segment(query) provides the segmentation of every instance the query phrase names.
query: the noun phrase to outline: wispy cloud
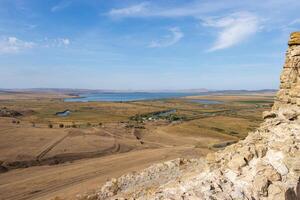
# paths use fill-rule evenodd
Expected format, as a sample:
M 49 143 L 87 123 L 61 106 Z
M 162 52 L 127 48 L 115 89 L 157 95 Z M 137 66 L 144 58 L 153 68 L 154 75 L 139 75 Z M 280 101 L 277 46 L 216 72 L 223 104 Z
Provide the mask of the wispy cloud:
M 1 39 L 0 42 L 0 54 L 6 54 L 17 53 L 23 51 L 27 49 L 30 49 L 34 47 L 35 45 L 35 43 L 33 42 L 24 41 L 12 36 L 10 37 L 6 37 Z
M 150 4 L 147 2 L 141 2 L 143 3 L 133 5 L 123 8 L 115 8 L 109 11 L 108 15 L 112 17 L 127 17 L 139 15 L 143 15 L 147 10 L 147 8 Z
M 247 39 L 259 30 L 259 20 L 257 16 L 251 13 L 247 12 L 238 12 L 240 13 L 235 13 L 225 17 L 208 19 L 204 20 L 203 25 L 219 29 L 221 29 L 218 34 L 217 38 L 214 44 L 209 50 L 209 51 L 213 51 L 228 48 L 233 46 Z
M 46 38 L 41 42 L 41 46 L 48 48 L 53 48 L 66 47 L 70 45 L 71 43 L 70 39 L 68 38 L 58 38 L 52 39 Z
M 115 17 L 166 17 L 170 18 L 183 17 L 195 17 L 195 18 L 199 17 L 205 13 L 216 11 L 222 8 L 224 9 L 230 5 L 223 2 L 202 2 L 200 3 L 196 1 L 195 2 L 186 4 L 181 6 L 169 7 L 161 7 L 149 2 L 144 2 L 136 4 L 121 8 L 113 8 L 108 12 L 108 16 Z
M 290 22 L 289 25 L 293 25 L 300 24 L 300 18 L 299 18 L 297 19 L 296 19 Z
M 184 35 L 180 29 L 181 28 L 175 27 L 173 27 L 169 29 L 170 32 L 171 33 L 165 36 L 161 39 L 152 41 L 149 45 L 150 48 L 154 48 L 167 47 L 175 44 L 181 40 L 184 36 Z
M 42 40 L 40 40 L 36 42 L 22 40 L 17 38 L 13 36 L 8 36 L 10 37 L 4 37 L 0 38 L 0 54 L 13 54 L 23 52 L 30 49 L 35 48 L 60 48 L 70 46 L 71 42 L 69 38 L 60 38 L 50 39 L 46 38 Z
M 214 28 L 212 35 L 216 35 L 215 41 L 209 51 L 214 51 L 232 47 L 248 39 L 259 31 L 268 31 L 276 29 L 284 32 L 287 26 L 291 30 L 299 29 L 299 17 L 293 20 L 290 19 L 294 18 L 289 13 L 296 13 L 296 7 L 300 5 L 300 1 L 292 0 L 267 0 L 263 2 L 258 0 L 248 1 L 243 1 L 229 0 L 225 1 L 195 0 L 195 1 L 184 3 L 179 5 L 171 4 L 164 4 L 148 1 L 119 8 L 112 8 L 106 15 L 115 18 L 124 18 L 128 17 L 141 18 L 183 18 L 200 21 L 203 26 Z M 280 12 L 269 12 L 272 10 L 278 10 L 279 8 Z M 287 2 L 292 6 L 285 6 Z M 237 12 L 232 14 L 232 10 Z
M 58 46 L 68 46 L 70 44 L 70 40 L 67 38 L 60 38 L 56 39 L 56 42 Z
M 52 13 L 53 12 L 56 12 L 64 9 L 65 8 L 69 7 L 70 6 L 72 2 L 68 0 L 63 0 L 56 5 L 51 8 Z
M 215 28 L 218 33 L 216 41 L 209 51 L 213 51 L 231 47 L 245 40 L 258 31 L 261 20 L 254 14 L 249 12 L 238 12 L 233 14 L 225 15 L 225 14 L 221 17 L 208 17 L 211 15 L 221 9 L 231 8 L 235 6 L 235 4 L 229 3 L 227 4 L 223 2 L 200 2 L 202 3 L 197 2 L 186 4 L 180 7 L 158 7 L 149 2 L 145 2 L 118 9 L 113 9 L 107 14 L 112 17 L 163 17 L 167 18 L 190 17 L 203 22 L 201 25 Z M 167 36 L 162 40 L 152 41 L 149 47 L 163 47 L 172 45 L 179 41 L 184 36 L 179 30 L 170 30 L 171 34 Z

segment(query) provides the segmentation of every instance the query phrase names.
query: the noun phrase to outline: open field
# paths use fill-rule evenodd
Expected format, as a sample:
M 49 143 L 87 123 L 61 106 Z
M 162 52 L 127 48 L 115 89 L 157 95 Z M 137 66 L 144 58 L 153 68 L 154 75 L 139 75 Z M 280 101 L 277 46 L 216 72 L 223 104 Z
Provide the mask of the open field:
M 67 94 L 29 94 L 11 94 L 1 93 L 0 98 L 0 109 L 14 111 L 20 115 L 0 117 L 0 199 L 10 200 L 31 199 L 50 199 L 58 196 L 63 199 L 72 199 L 76 194 L 94 189 L 110 178 L 135 170 L 141 169 L 154 163 L 179 157 L 191 158 L 205 156 L 208 152 L 215 151 L 223 147 L 228 143 L 235 142 L 245 137 L 249 131 L 255 130 L 261 121 L 261 113 L 269 109 L 273 101 L 273 94 L 197 96 L 173 99 L 126 102 L 67 102 L 61 101 Z M 215 100 L 221 102 L 217 104 L 203 104 L 191 101 L 196 99 Z M 64 118 L 54 114 L 67 110 L 72 113 Z

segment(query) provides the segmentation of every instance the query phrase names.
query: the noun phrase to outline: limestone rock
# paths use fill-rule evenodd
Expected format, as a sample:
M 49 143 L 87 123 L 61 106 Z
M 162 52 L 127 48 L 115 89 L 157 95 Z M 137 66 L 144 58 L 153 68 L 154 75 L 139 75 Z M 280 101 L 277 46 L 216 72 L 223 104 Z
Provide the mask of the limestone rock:
M 274 118 L 276 117 L 276 113 L 271 111 L 264 111 L 263 114 L 263 119 Z
M 268 194 L 268 189 L 269 183 L 267 178 L 261 175 L 257 176 L 256 176 L 253 182 L 253 187 L 255 192 L 256 192 L 258 193 L 254 195 L 256 196 L 262 196 L 266 197 Z
M 285 194 L 284 196 L 285 191 L 284 190 L 280 185 L 280 183 L 278 184 L 279 183 L 275 183 L 271 184 L 268 188 L 268 199 L 271 200 L 277 199 L 278 200 L 285 200 Z
M 238 154 L 238 155 L 235 156 L 228 164 L 229 168 L 233 170 L 239 170 L 247 164 L 245 158 L 242 156 Z
M 291 45 L 300 45 L 300 32 L 295 32 L 291 34 L 290 39 L 288 44 Z

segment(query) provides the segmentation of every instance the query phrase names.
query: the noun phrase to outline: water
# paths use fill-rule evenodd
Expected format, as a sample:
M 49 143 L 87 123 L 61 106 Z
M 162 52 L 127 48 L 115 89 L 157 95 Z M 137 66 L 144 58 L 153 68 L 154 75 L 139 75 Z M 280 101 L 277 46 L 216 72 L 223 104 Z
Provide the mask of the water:
M 57 112 L 56 115 L 61 117 L 65 117 L 71 114 L 71 111 L 67 110 L 66 110 L 62 112 Z
M 72 98 L 67 98 L 63 101 L 68 102 L 91 102 L 108 101 L 117 102 L 128 101 L 149 100 L 161 99 L 176 98 L 187 96 L 198 95 L 200 94 L 190 93 L 169 93 L 165 92 L 155 93 L 140 92 L 126 93 L 119 93 L 115 92 L 117 93 L 99 93 L 85 94 L 78 96 L 80 97 Z
M 196 99 L 192 99 L 194 100 L 190 100 L 188 101 L 198 103 L 205 104 L 222 104 L 223 102 L 222 101 L 208 100 Z

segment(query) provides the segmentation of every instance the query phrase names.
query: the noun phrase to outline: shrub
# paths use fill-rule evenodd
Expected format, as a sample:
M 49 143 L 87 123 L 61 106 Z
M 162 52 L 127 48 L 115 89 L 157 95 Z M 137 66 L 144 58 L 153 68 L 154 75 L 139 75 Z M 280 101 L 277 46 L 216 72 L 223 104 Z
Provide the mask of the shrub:
M 50 128 L 53 128 L 53 125 L 52 124 L 48 124 L 49 129 Z
M 59 124 L 60 129 L 61 128 L 64 128 L 64 124 L 60 123 L 62 124 Z

